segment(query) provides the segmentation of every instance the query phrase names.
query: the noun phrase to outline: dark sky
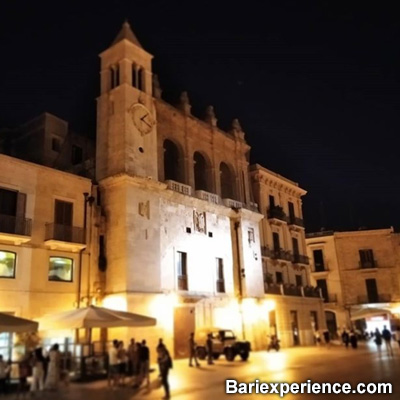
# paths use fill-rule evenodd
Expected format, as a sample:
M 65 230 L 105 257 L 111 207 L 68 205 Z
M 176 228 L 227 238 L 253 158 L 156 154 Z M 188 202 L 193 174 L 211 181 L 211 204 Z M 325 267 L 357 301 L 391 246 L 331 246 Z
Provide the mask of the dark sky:
M 110 45 L 126 17 L 144 47 L 155 56 L 154 69 L 159 75 L 166 101 L 175 102 L 182 90 L 188 90 L 195 115 L 202 116 L 207 105 L 214 104 L 220 127 L 227 128 L 233 118 L 239 117 L 252 149 L 252 162 L 257 162 L 299 183 L 309 192 L 303 200 L 307 230 L 338 229 L 376 228 L 393 226 L 400 228 L 399 112 L 400 106 L 400 56 L 399 52 L 400 20 L 394 2 L 330 1 L 255 1 L 247 0 L 236 4 L 231 1 L 94 1 L 14 1 L 0 2 L 0 127 L 14 126 L 44 111 L 49 111 L 69 121 L 75 131 L 95 135 L 95 99 L 99 90 L 99 60 L 97 54 Z

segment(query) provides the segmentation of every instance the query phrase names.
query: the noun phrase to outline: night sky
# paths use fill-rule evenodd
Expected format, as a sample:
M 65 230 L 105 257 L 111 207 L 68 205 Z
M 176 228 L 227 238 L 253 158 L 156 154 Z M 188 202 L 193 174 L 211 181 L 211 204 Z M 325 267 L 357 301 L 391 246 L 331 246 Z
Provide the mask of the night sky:
M 233 1 L 85 1 L 75 2 L 17 1 L 0 2 L 0 127 L 13 127 L 47 110 L 67 120 L 76 132 L 95 136 L 95 98 L 99 92 L 99 53 L 110 45 L 126 17 L 144 48 L 154 55 L 154 70 L 158 75 L 167 101 L 175 104 L 181 91 L 188 90 L 195 116 L 203 117 L 206 105 L 214 105 L 221 129 L 228 128 L 232 119 L 239 118 L 252 150 L 251 159 L 299 183 L 308 193 L 303 199 L 307 231 L 326 229 L 348 230 L 361 228 L 400 227 L 399 111 L 400 107 L 400 20 L 394 2 L 328 1 L 244 1 L 235 6 Z

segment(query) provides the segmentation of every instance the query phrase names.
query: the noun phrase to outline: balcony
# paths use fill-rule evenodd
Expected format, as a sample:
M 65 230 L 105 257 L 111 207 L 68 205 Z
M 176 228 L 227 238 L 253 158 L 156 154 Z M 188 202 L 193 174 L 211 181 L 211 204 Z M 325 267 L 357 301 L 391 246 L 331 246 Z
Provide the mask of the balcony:
M 264 282 L 264 292 L 267 294 L 283 295 L 282 289 L 282 285 L 280 284 L 270 283 Z
M 183 291 L 187 291 L 188 289 L 188 282 L 187 275 L 178 275 L 178 290 Z
M 214 204 L 220 204 L 220 199 L 218 195 L 213 193 L 210 193 L 206 191 L 200 190 L 196 190 L 195 193 L 196 197 L 203 200 L 207 201 Z
M 166 180 L 165 182 L 167 185 L 168 189 L 172 190 L 179 193 L 186 195 L 191 196 L 192 190 L 191 186 L 178 182 L 171 180 Z
M 391 294 L 379 294 L 375 296 L 371 295 L 372 296 L 365 295 L 357 296 L 357 303 L 360 304 L 379 303 L 387 303 L 392 301 L 392 297 Z
M 360 259 L 359 264 L 359 268 L 364 269 L 371 269 L 378 268 L 378 264 L 376 260 L 368 260 L 361 261 Z
M 282 207 L 278 206 L 273 206 L 275 207 L 270 207 L 267 211 L 267 217 L 270 221 L 271 222 L 279 223 L 279 224 L 283 222 L 287 223 L 287 217 Z
M 262 246 L 261 248 L 261 252 L 262 256 L 266 257 L 273 258 L 273 254 L 274 254 L 273 250 L 271 249 L 267 246 Z
M 226 207 L 232 208 L 239 209 L 243 207 L 243 204 L 240 202 L 232 199 L 226 198 L 221 200 Z
M 289 228 L 291 227 L 295 228 L 297 227 L 304 228 L 304 221 L 302 218 L 296 217 L 294 215 L 290 215 L 288 219 Z
M 216 292 L 219 293 L 225 293 L 225 282 L 222 278 L 222 280 L 217 280 L 216 283 Z
M 303 288 L 294 285 L 290 285 L 287 284 L 283 285 L 283 291 L 285 295 L 290 296 L 299 296 L 299 297 L 303 296 L 302 289 Z
M 57 249 L 70 251 L 77 252 L 85 248 L 86 248 L 85 239 L 85 231 L 83 228 L 71 226 L 52 223 L 47 223 L 46 226 L 45 238 L 45 242 L 46 246 L 53 250 Z
M 18 217 L 0 214 L 0 241 L 2 241 L 16 245 L 18 245 L 29 242 L 31 234 L 32 220 L 27 218 L 22 217 Z
M 306 297 L 310 297 L 321 298 L 321 290 L 317 287 L 307 286 L 303 288 L 304 296 Z
M 273 249 L 272 252 L 271 258 L 274 259 L 276 259 L 288 261 L 292 261 L 293 257 L 293 256 L 290 251 L 288 251 L 281 249 Z
M 299 254 L 293 254 L 293 263 L 298 264 L 303 264 L 307 265 L 309 264 L 309 260 L 308 256 L 303 255 Z

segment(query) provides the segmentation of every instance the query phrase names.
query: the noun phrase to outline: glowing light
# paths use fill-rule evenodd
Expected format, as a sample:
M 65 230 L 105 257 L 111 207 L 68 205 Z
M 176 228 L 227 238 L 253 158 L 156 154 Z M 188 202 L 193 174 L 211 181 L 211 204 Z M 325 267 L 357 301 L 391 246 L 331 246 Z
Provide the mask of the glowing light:
M 1 262 L 3 259 L 4 261 L 6 257 L 6 253 L 2 251 L 0 251 L 0 258 Z
M 259 317 L 259 309 L 257 304 L 256 299 L 248 298 L 247 299 L 243 299 L 241 306 L 244 318 L 245 319 L 247 323 L 254 323 L 258 321 Z
M 269 312 L 275 310 L 276 308 L 276 302 L 273 300 L 264 300 L 261 305 L 261 307 L 265 312 Z
M 103 307 L 118 311 L 127 311 L 127 302 L 125 297 L 118 295 L 110 295 L 112 296 L 108 296 L 103 299 Z
M 179 303 L 179 298 L 176 293 L 166 293 L 168 294 L 159 295 L 155 297 L 152 301 L 149 306 L 150 314 L 157 319 L 157 324 L 162 326 L 164 329 L 172 332 L 173 328 L 173 313 L 174 309 Z

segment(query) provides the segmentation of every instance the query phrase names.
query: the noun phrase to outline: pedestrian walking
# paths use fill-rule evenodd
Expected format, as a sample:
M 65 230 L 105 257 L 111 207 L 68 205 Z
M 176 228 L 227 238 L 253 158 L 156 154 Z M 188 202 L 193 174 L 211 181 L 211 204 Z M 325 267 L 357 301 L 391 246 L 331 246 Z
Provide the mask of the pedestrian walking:
M 108 353 L 109 370 L 108 371 L 108 386 L 113 388 L 114 389 L 118 386 L 119 382 L 119 368 L 118 349 L 119 341 L 114 339 Z
M 160 367 L 161 379 L 162 386 L 163 386 L 165 391 L 165 395 L 164 399 L 170 399 L 170 390 L 168 378 L 169 376 L 169 370 L 173 368 L 172 360 L 168 351 L 166 347 L 164 346 L 159 349 L 158 356 L 158 363 Z
M 358 347 L 358 338 L 356 332 L 353 330 L 351 330 L 349 335 L 349 339 L 351 346 L 353 349 L 357 349 Z
M 148 388 L 150 385 L 150 351 L 146 343 L 146 340 L 142 340 L 139 356 L 140 362 L 140 369 L 141 367 L 140 375 L 141 381 L 140 383 L 145 380 Z
M 0 395 L 6 395 L 7 390 L 6 383 L 7 375 L 9 374 L 10 370 L 9 364 L 5 362 L 2 355 L 0 355 Z
M 59 384 L 61 372 L 61 356 L 59 350 L 59 344 L 54 344 L 51 349 L 49 353 L 49 363 L 46 378 L 45 388 L 52 390 L 57 390 Z
M 392 356 L 393 356 L 393 351 L 391 342 L 392 340 L 392 334 L 390 330 L 385 326 L 384 327 L 382 333 L 382 337 L 385 343 L 385 346 L 388 354 Z
M 163 342 L 163 340 L 164 339 L 160 338 L 158 344 L 156 348 L 156 352 L 158 356 L 160 352 L 164 347 L 165 349 L 165 346 Z M 159 378 L 161 378 L 161 368 L 159 363 L 158 362 L 159 372 Z
M 330 348 L 330 334 L 329 330 L 325 329 L 323 332 L 324 340 L 327 347 Z
M 192 361 L 194 361 L 197 368 L 198 366 L 199 368 L 200 364 L 198 361 L 196 353 L 196 344 L 194 334 L 194 332 L 191 332 L 189 338 L 189 367 L 192 367 L 193 365 Z
M 213 348 L 212 335 L 210 332 L 207 336 L 206 346 L 207 348 L 207 364 L 210 365 L 214 364 L 213 359 Z
M 376 328 L 374 336 L 375 336 L 375 338 L 374 340 L 377 346 L 379 352 L 381 352 L 382 340 L 382 336 L 378 328 Z
M 346 329 L 344 329 L 341 335 L 342 341 L 342 342 L 345 346 L 347 349 L 349 346 L 350 338 L 349 334 Z
M 37 348 L 33 353 L 31 361 L 32 369 L 32 381 L 30 389 L 31 393 L 34 394 L 38 391 L 43 391 L 44 387 L 45 367 L 45 359 L 43 355 L 42 348 Z

